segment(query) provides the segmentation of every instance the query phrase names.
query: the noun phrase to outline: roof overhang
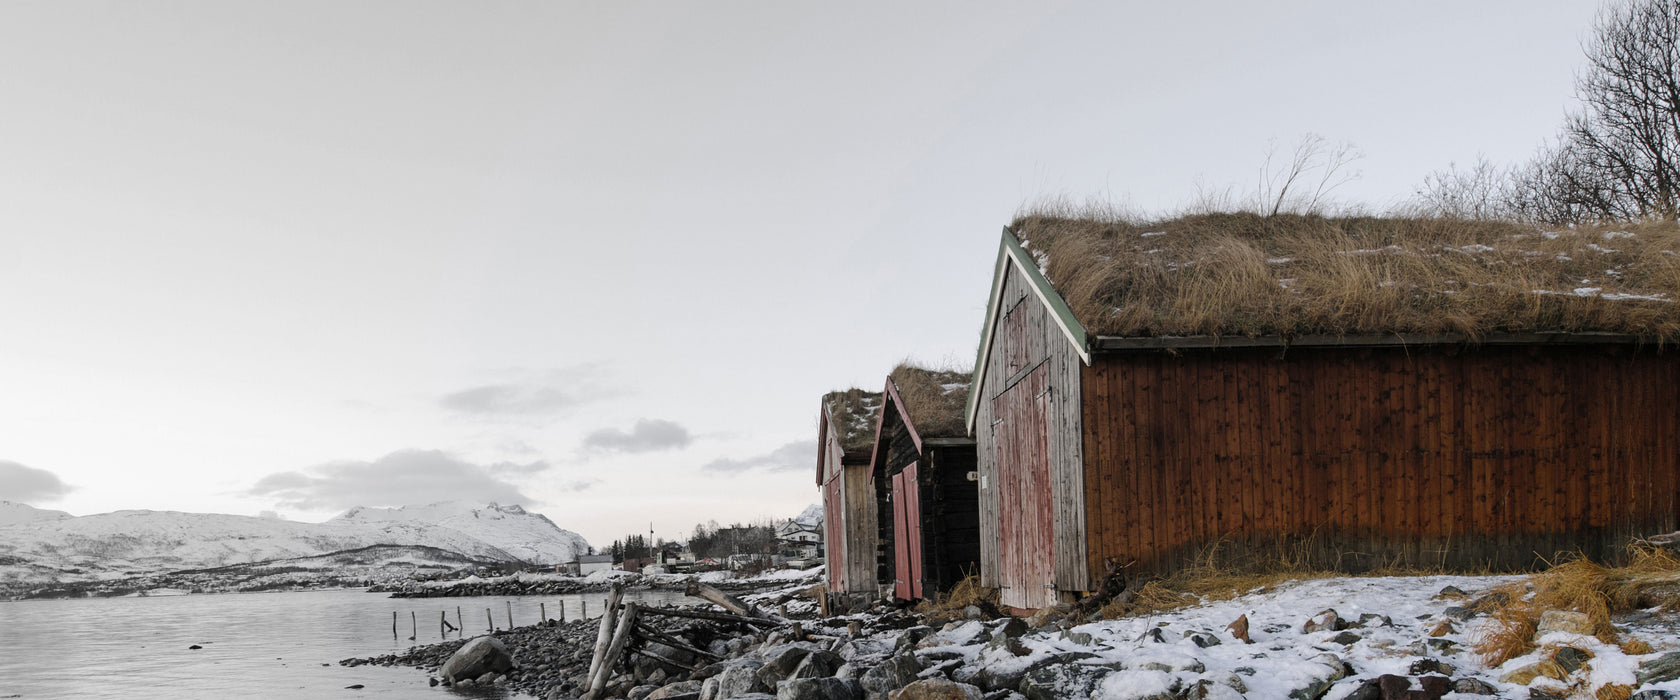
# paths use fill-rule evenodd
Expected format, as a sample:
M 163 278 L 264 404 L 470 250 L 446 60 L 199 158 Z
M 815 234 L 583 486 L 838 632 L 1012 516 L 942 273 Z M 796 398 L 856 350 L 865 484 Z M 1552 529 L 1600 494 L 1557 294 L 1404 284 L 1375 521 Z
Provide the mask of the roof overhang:
M 1004 310 L 1000 308 L 1004 282 L 1011 264 L 1020 271 L 1040 303 L 1044 305 L 1068 341 L 1087 365 L 1091 363 L 1091 349 L 1085 328 L 1077 320 L 1065 301 L 1040 270 L 1036 262 L 1008 227 L 1004 227 L 981 339 L 977 355 L 967 408 L 965 414 L 965 425 L 970 436 L 974 435 L 974 424 L 979 398 L 983 393 L 983 383 L 987 360 L 996 331 L 999 316 Z
M 1275 336 L 1246 337 L 1242 336 L 1184 336 L 1132 337 L 1098 336 L 1091 341 L 1092 351 L 1101 353 L 1211 349 L 1338 347 L 1404 347 L 1442 345 L 1478 346 L 1483 345 L 1635 345 L 1654 344 L 1649 340 L 1634 335 L 1610 333 L 1533 332 L 1529 333 L 1497 333 L 1474 335 L 1458 333 L 1418 334 L 1407 333 L 1350 335 L 1311 334 L 1291 337 Z

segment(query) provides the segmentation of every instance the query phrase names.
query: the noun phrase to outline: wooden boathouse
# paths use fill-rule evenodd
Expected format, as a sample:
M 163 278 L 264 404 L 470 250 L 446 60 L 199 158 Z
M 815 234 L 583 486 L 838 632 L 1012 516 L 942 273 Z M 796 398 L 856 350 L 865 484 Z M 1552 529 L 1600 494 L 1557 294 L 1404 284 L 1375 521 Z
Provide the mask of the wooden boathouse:
M 1676 530 L 1680 465 L 1680 358 L 1670 346 L 1680 335 L 1680 231 L 1673 223 L 1550 231 L 1511 224 L 1437 220 L 1202 215 L 1140 225 L 1111 219 L 1043 215 L 1020 218 L 1004 230 L 966 415 L 978 452 L 982 578 L 1014 609 L 1039 608 L 1094 589 L 1109 560 L 1164 574 L 1199 555 L 1238 565 L 1271 559 L 1353 572 L 1390 565 L 1523 570 L 1564 551 L 1615 560 L 1630 537 Z
M 854 389 L 829 393 L 823 397 L 820 411 L 816 481 L 821 491 L 824 513 L 828 590 L 834 594 L 867 596 L 871 600 L 881 595 L 880 536 L 877 503 L 882 497 L 871 469 L 871 453 L 881 405 L 881 394 Z
M 979 567 L 978 495 L 974 441 L 966 435 L 964 420 L 970 377 L 969 372 L 937 371 L 902 364 L 889 375 L 883 393 L 883 403 L 871 459 L 871 471 L 886 497 L 877 505 L 878 512 L 891 514 L 880 518 L 885 564 L 890 566 L 884 578 L 893 584 L 893 597 L 905 600 L 922 599 L 948 589 Z

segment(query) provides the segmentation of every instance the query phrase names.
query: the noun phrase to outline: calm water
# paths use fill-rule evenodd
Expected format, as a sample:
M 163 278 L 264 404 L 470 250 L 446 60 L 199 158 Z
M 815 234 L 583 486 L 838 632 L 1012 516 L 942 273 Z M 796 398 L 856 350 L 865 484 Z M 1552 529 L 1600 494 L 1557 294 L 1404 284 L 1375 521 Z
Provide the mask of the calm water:
M 413 645 L 439 642 L 439 613 L 455 623 L 459 606 L 467 637 L 485 633 L 488 607 L 498 629 L 506 628 L 509 602 L 515 626 L 537 622 L 541 602 L 551 618 L 559 618 L 559 603 L 564 602 L 566 619 L 578 619 L 585 601 L 592 617 L 601 614 L 605 593 L 534 597 L 495 597 L 398 599 L 357 591 L 320 591 L 159 597 L 0 602 L 0 698 L 171 698 L 175 699 L 268 698 L 449 698 L 469 695 L 427 684 L 426 674 L 418 669 L 338 666 L 339 659 L 398 653 Z M 627 592 L 627 598 L 656 604 L 685 601 L 681 592 Z M 411 611 L 417 621 L 417 640 L 411 642 Z M 391 613 L 397 612 L 399 631 L 393 639 Z M 475 697 L 505 697 L 481 691 Z

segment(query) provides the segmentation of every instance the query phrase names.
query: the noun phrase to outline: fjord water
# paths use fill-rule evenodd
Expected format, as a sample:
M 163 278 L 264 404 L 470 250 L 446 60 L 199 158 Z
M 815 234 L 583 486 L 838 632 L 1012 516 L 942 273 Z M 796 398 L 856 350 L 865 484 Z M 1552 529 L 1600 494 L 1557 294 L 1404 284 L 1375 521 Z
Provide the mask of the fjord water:
M 452 625 L 459 606 L 467 638 L 485 633 L 487 607 L 497 629 L 505 629 L 510 601 L 515 626 L 537 622 L 541 603 L 551 618 L 559 618 L 559 603 L 564 600 L 567 619 L 577 619 L 586 600 L 591 617 L 601 614 L 605 593 L 545 596 L 395 599 L 355 590 L 0 602 L 0 698 L 162 698 L 185 699 L 517 697 L 488 688 L 465 693 L 428 685 L 426 673 L 415 668 L 340 667 L 340 659 L 399 653 L 414 645 L 440 642 L 439 617 L 445 610 Z M 627 598 L 655 604 L 683 602 L 681 592 L 627 591 Z M 412 612 L 417 620 L 417 639 L 410 642 Z M 397 612 L 398 634 L 392 638 L 392 613 Z

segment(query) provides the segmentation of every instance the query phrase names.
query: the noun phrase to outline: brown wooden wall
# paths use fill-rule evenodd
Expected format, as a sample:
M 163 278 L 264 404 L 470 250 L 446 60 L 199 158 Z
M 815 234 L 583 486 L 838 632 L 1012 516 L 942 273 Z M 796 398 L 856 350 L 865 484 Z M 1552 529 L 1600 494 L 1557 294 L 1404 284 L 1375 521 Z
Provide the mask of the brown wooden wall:
M 1006 269 L 996 322 L 981 383 L 970 389 L 979 393 L 974 427 L 978 468 L 981 478 L 979 497 L 980 552 L 982 585 L 996 587 L 1000 568 L 999 465 L 993 400 L 1041 365 L 1047 368 L 1048 403 L 1046 412 L 1047 442 L 1054 510 L 1042 514 L 1043 524 L 1054 532 L 1056 586 L 1062 590 L 1085 590 L 1090 587 L 1086 559 L 1086 508 L 1082 479 L 1084 442 L 1081 431 L 1080 402 L 1082 359 L 1012 262 Z
M 1500 569 L 1527 568 L 1567 550 L 1613 560 L 1630 536 L 1675 531 L 1680 471 L 1680 354 L 1606 346 L 1488 347 L 1477 348 L 1321 349 L 1198 351 L 1099 355 L 1083 373 L 1086 507 L 1090 546 L 1087 563 L 1097 571 L 1106 556 L 1139 558 L 1148 568 L 1169 569 L 1215 540 L 1230 557 L 1306 557 L 1315 565 L 1358 571 L 1390 564 Z

